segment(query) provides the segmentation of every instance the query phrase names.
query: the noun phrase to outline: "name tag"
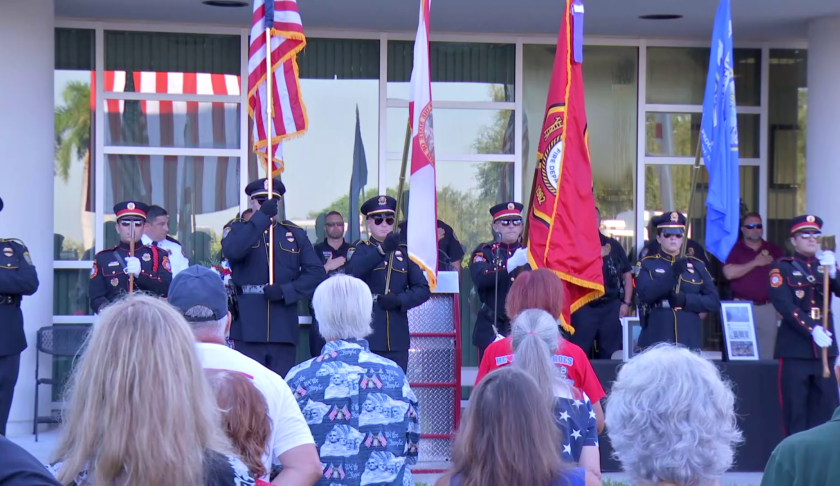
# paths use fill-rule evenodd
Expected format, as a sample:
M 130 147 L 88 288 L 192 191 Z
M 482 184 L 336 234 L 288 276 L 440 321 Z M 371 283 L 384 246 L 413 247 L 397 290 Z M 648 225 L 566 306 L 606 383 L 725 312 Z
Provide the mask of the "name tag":
M 654 272 L 659 273 L 665 273 L 665 270 L 661 268 L 658 268 L 654 270 L 656 271 Z
M 113 261 L 108 264 L 109 267 L 114 266 L 119 266 L 119 262 L 115 261 Z
M 802 276 L 803 274 L 799 271 L 793 271 L 792 274 L 794 276 Z

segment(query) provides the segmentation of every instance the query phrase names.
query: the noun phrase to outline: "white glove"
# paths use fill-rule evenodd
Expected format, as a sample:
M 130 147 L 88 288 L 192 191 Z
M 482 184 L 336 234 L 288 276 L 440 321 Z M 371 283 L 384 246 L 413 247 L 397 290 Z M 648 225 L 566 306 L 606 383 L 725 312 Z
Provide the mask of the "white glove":
M 140 275 L 141 269 L 141 264 L 139 258 L 129 256 L 125 258 L 126 263 L 125 274 L 132 274 L 136 277 Z
M 831 279 L 836 278 L 837 272 L 837 268 L 836 257 L 833 251 L 827 250 L 820 252 L 817 256 L 819 260 L 820 266 L 829 266 L 829 275 Z
M 826 331 L 822 326 L 814 326 L 811 334 L 815 343 L 822 348 L 826 348 L 830 346 L 833 340 L 832 335 L 830 331 Z
M 521 266 L 528 264 L 528 248 L 519 248 L 514 252 L 512 256 L 508 258 L 506 264 L 506 268 L 509 273 L 515 269 Z

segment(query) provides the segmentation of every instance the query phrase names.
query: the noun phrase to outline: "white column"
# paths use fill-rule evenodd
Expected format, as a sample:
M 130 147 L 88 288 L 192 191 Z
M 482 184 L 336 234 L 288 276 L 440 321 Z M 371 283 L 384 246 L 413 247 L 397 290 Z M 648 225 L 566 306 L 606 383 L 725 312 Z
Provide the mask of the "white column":
M 38 272 L 40 287 L 34 296 L 24 298 L 22 306 L 29 348 L 21 355 L 20 370 L 7 432 L 10 437 L 31 433 L 34 401 L 35 334 L 37 329 L 51 324 L 53 311 L 53 238 L 54 216 L 53 182 L 54 152 L 54 0 L 3 0 L 0 5 L 0 64 L 4 73 L 0 79 L 0 149 L 0 194 L 6 206 L 0 215 L 0 236 L 20 238 L 27 245 Z M 50 372 L 49 360 L 44 359 L 41 369 Z M 43 395 L 49 401 L 49 391 Z
M 807 73 L 808 95 L 806 154 L 806 204 L 808 212 L 819 215 L 824 220 L 823 233 L 829 235 L 840 235 L 840 217 L 838 191 L 840 191 L 840 122 L 837 117 L 840 112 L 840 61 L 840 17 L 832 17 L 812 21 L 808 27 L 808 69 Z M 835 311 L 835 330 L 840 324 L 840 319 L 837 314 L 840 307 L 840 299 L 834 297 L 832 307 Z M 836 337 L 840 338 L 840 333 L 835 332 Z

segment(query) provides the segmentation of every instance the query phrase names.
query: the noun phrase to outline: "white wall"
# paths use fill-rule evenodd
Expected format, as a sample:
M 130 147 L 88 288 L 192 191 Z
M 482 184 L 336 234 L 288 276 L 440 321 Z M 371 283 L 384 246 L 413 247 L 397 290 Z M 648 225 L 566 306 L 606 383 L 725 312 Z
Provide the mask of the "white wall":
M 34 393 L 35 333 L 38 328 L 51 325 L 53 306 L 53 200 L 54 138 L 53 134 L 54 0 L 3 0 L 0 9 L 0 61 L 4 74 L 0 79 L 0 106 L 3 114 L 0 118 L 0 146 L 2 150 L 0 161 L 0 194 L 6 206 L 0 215 L 0 236 L 19 238 L 26 243 L 38 272 L 40 283 L 39 291 L 33 296 L 24 298 L 22 305 L 29 348 L 22 354 L 19 376 L 7 431 L 9 436 L 31 433 Z M 44 359 L 42 364 L 47 376 L 51 369 L 50 360 Z M 45 404 L 49 399 L 49 393 L 45 393 Z

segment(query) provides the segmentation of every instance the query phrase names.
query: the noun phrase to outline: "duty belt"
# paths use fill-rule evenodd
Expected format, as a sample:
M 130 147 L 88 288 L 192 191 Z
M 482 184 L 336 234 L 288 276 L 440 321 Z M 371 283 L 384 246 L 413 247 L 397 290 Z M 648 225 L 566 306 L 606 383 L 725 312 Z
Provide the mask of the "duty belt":
M 245 285 L 236 287 L 238 294 L 264 294 L 264 288 L 265 284 L 260 285 Z
M 16 305 L 20 303 L 21 297 L 17 295 L 0 295 L 0 305 Z

